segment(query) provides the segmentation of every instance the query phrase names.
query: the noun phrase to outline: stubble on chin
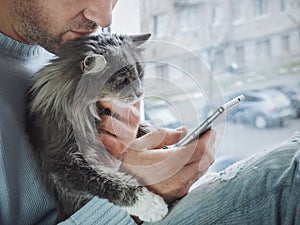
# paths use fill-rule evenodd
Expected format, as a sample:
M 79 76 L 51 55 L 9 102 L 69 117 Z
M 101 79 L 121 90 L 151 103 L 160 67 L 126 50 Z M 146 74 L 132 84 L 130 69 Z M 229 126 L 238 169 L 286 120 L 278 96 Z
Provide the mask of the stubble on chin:
M 61 43 L 61 34 L 54 34 L 53 31 L 58 30 L 56 25 L 51 22 L 51 15 L 47 15 L 37 2 L 39 1 L 23 1 L 25 0 L 18 1 L 18 0 L 14 2 L 19 4 L 15 5 L 13 14 L 15 23 L 14 24 L 14 28 L 17 34 L 22 38 L 23 42 L 33 45 L 39 45 L 43 47 L 49 51 L 54 52 L 57 47 L 57 45 Z
M 60 21 L 56 16 L 52 15 L 50 11 L 45 9 L 40 3 L 39 0 L 32 0 L 28 1 L 20 0 L 12 0 L 15 4 L 13 13 L 15 22 L 15 30 L 25 43 L 30 44 L 36 44 L 41 46 L 51 52 L 56 53 L 58 52 L 62 44 L 68 41 L 76 39 L 81 37 L 89 33 L 95 32 L 98 27 L 95 23 L 91 21 L 86 19 L 83 15 L 79 14 L 75 17 L 69 21 L 65 21 L 66 25 L 68 23 L 65 27 L 62 25 L 64 21 Z

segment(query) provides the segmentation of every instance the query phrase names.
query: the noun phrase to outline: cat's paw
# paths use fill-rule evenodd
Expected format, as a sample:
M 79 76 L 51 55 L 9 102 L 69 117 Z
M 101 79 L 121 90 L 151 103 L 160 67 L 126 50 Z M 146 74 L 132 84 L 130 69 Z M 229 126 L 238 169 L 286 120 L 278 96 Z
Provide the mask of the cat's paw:
M 167 215 L 168 211 L 168 206 L 163 199 L 163 198 L 157 195 L 145 188 L 143 188 L 143 190 L 138 196 L 138 200 L 134 205 L 125 207 L 125 208 L 129 214 L 139 217 L 140 220 L 147 222 L 156 222 L 161 220 Z

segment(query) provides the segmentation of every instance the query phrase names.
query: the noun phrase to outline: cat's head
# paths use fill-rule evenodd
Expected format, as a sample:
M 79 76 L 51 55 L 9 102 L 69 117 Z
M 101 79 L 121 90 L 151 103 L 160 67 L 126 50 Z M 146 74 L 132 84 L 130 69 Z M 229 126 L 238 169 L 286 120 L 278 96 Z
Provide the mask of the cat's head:
M 150 38 L 151 34 L 137 35 L 131 35 L 101 34 L 103 35 L 89 36 L 69 43 L 65 45 L 60 54 L 60 58 L 75 59 L 76 61 L 77 70 L 80 68 L 82 78 L 93 80 L 98 83 L 98 87 L 92 87 L 98 89 L 98 100 L 110 101 L 120 106 L 134 103 L 142 97 L 143 93 L 143 82 L 144 70 L 141 55 L 142 48 L 141 45 Z
M 135 35 L 99 34 L 101 35 L 89 36 L 65 43 L 60 50 L 57 58 L 40 72 L 40 81 L 35 84 L 36 90 L 41 90 L 38 97 L 39 107 L 48 114 L 55 118 L 56 124 L 60 127 L 66 127 L 73 132 L 79 148 L 88 162 L 96 165 L 103 163 L 112 167 L 115 163 L 119 166 L 119 161 L 117 161 L 106 151 L 100 151 L 102 145 L 98 141 L 98 130 L 95 121 L 102 121 L 99 115 L 98 102 L 102 100 L 108 100 L 119 106 L 131 104 L 135 103 L 143 94 L 142 80 L 144 75 L 143 62 L 141 55 L 142 49 L 142 44 L 149 39 L 150 34 L 142 35 Z

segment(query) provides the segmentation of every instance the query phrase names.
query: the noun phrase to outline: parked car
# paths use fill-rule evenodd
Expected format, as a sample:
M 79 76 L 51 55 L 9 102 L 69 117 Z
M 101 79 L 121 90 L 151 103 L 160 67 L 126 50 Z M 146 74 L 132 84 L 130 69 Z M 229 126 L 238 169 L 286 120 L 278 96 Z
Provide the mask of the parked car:
M 244 94 L 245 98 L 244 102 L 237 107 L 233 112 L 228 115 L 228 120 L 230 121 L 242 123 L 249 124 L 259 129 L 276 126 L 283 126 L 288 118 L 292 117 L 293 113 L 290 100 L 282 93 L 280 91 L 273 89 L 266 89 L 264 90 L 249 90 L 239 94 Z M 233 96 L 239 95 L 237 93 Z
M 294 112 L 294 116 L 297 118 L 300 118 L 300 87 L 299 90 L 295 87 L 279 85 L 279 86 L 270 87 L 270 89 L 275 89 L 282 92 L 291 102 L 291 105 Z

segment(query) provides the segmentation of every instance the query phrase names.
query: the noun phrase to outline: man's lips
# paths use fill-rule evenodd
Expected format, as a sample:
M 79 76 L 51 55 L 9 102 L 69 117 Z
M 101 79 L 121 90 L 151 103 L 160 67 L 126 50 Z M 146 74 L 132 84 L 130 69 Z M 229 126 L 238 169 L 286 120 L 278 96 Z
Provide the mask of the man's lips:
M 64 43 L 71 40 L 77 39 L 90 34 L 96 31 L 92 30 L 94 31 L 79 31 L 71 30 L 67 32 L 62 36 L 62 42 Z

